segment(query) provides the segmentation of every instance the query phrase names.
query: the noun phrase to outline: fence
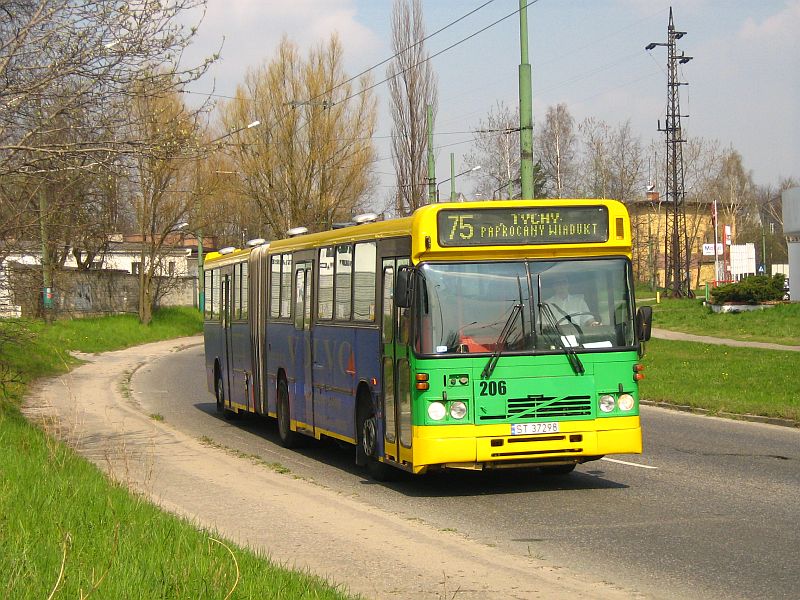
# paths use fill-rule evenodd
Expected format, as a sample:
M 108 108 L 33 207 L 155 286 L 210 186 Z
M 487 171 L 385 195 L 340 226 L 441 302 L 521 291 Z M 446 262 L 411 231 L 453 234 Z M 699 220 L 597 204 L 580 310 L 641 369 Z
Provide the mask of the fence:
M 52 314 L 57 317 L 75 317 L 138 312 L 139 277 L 126 271 L 108 270 L 97 270 L 81 271 L 69 269 L 55 271 L 53 278 L 53 295 Z M 40 266 L 7 263 L 3 279 L 3 294 L 5 301 L 0 307 L 0 316 L 42 316 L 42 272 Z M 197 280 L 194 276 L 173 277 L 154 277 L 154 294 L 157 306 L 197 306 Z

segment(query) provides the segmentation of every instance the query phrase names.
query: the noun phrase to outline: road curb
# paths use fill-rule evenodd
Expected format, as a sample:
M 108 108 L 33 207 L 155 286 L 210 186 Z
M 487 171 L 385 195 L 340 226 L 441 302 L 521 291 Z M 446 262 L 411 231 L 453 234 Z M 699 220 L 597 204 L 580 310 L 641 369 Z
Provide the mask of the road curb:
M 682 405 L 656 401 L 640 400 L 640 404 L 650 406 L 683 412 L 749 422 L 754 422 L 793 428 L 800 428 L 800 421 L 789 419 L 774 417 L 769 417 L 756 415 L 732 413 L 724 411 L 717 412 L 707 409 L 686 405 Z

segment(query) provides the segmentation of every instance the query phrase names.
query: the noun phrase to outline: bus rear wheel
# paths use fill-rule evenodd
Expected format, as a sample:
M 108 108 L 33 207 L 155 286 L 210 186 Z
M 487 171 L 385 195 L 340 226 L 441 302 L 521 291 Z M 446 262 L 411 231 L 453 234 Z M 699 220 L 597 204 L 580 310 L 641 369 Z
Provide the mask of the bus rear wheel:
M 226 401 L 223 381 L 222 377 L 218 373 L 216 380 L 215 388 L 216 404 L 216 410 L 218 414 L 222 416 L 227 420 L 233 419 L 237 414 L 225 406 Z
M 369 475 L 377 481 L 389 481 L 394 473 L 394 469 L 378 459 L 378 425 L 376 416 L 368 398 L 361 397 L 358 404 L 358 444 L 357 453 L 364 457 Z
M 225 412 L 225 408 L 224 387 L 222 379 L 219 375 L 217 375 L 215 383 L 216 409 L 217 413 L 222 414 Z
M 278 432 L 281 445 L 286 448 L 293 448 L 299 446 L 299 435 L 290 428 L 290 416 L 288 386 L 285 380 L 281 378 L 278 383 L 277 396 L 277 404 L 276 408 L 278 427 Z

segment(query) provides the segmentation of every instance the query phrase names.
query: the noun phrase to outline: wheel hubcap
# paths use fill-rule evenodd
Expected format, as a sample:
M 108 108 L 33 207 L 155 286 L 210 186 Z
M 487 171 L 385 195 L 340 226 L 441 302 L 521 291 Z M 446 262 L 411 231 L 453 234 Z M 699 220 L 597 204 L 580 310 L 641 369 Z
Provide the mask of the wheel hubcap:
M 366 455 L 372 457 L 375 453 L 377 435 L 376 426 L 376 420 L 373 415 L 364 421 L 362 431 L 362 446 Z

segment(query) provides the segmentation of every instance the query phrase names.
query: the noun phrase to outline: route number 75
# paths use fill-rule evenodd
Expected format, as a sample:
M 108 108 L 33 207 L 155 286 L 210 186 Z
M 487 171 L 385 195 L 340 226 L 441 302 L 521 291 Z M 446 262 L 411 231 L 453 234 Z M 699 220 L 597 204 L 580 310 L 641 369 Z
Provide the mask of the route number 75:
M 472 239 L 474 232 L 474 226 L 468 222 L 472 217 L 471 215 L 448 215 L 448 220 L 452 221 L 452 226 L 449 237 L 449 240 L 456 240 L 456 235 L 463 240 L 468 240 Z

